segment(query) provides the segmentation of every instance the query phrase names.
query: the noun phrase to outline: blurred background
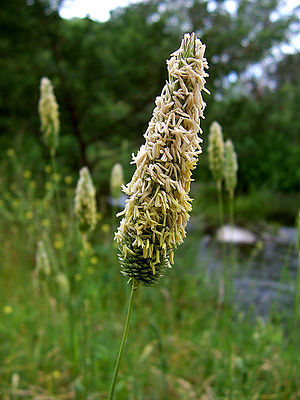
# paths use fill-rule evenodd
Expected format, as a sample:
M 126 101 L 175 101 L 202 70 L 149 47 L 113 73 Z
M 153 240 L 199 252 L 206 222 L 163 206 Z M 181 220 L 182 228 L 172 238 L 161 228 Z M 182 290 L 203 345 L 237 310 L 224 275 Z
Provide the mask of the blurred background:
M 114 163 L 121 160 L 126 170 L 126 181 L 133 171 L 128 169 L 130 154 L 139 147 L 152 112 L 155 97 L 159 94 L 167 77 L 165 61 L 178 45 L 184 32 L 193 30 L 207 46 L 206 55 L 210 67 L 207 85 L 212 94 L 205 97 L 207 106 L 203 123 L 204 153 L 195 175 L 198 182 L 206 182 L 209 178 L 205 163 L 208 127 L 215 119 L 223 127 L 224 135 L 234 140 L 241 160 L 239 171 L 239 192 L 263 191 L 289 193 L 290 197 L 298 188 L 300 171 L 297 165 L 299 154 L 299 120 L 298 116 L 299 96 L 299 9 L 293 9 L 297 2 L 266 1 L 262 2 L 236 1 L 145 1 L 112 10 L 106 22 L 95 21 L 100 11 L 111 2 L 86 2 L 80 18 L 70 18 L 77 10 L 76 5 L 81 1 L 65 2 L 49 1 L 12 1 L 2 6 L 1 15 L 1 149 L 1 160 L 5 162 L 5 148 L 14 147 L 30 168 L 40 170 L 47 159 L 42 141 L 37 107 L 39 95 L 39 80 L 45 75 L 53 82 L 61 114 L 61 140 L 58 157 L 62 166 L 69 172 L 77 171 L 80 166 L 87 165 L 92 169 L 96 182 L 103 191 L 108 184 L 109 172 Z M 289 206 L 275 216 L 293 222 Z M 68 20 L 60 16 L 68 15 Z
M 206 46 L 209 74 L 206 85 L 211 94 L 203 94 L 207 104 L 202 125 L 203 151 L 193 177 L 193 210 L 186 241 L 176 253 L 175 266 L 157 287 L 141 291 L 131 334 L 138 338 L 130 341 L 118 388 L 120 399 L 299 399 L 299 359 L 294 348 L 298 344 L 299 284 L 296 216 L 299 208 L 300 156 L 300 73 L 300 7 L 297 1 L 207 0 L 84 1 L 78 0 L 12 0 L 1 4 L 0 19 L 0 130 L 0 256 L 0 399 L 106 399 L 107 392 L 124 319 L 126 296 L 126 280 L 120 276 L 113 235 L 118 223 L 115 213 L 123 208 L 124 197 L 111 195 L 111 171 L 116 162 L 121 164 L 126 184 L 135 169 L 129 162 L 140 146 L 154 107 L 154 103 L 167 79 L 166 60 L 178 48 L 184 32 L 195 32 Z M 238 159 L 238 182 L 234 203 L 235 244 L 233 249 L 232 234 L 220 227 L 216 185 L 209 170 L 207 153 L 209 128 L 214 120 L 222 126 L 224 139 L 233 140 Z M 90 235 L 88 249 L 82 247 L 74 215 L 73 204 L 79 169 L 85 165 L 89 168 L 97 192 L 98 222 L 95 232 Z M 44 75 L 51 80 L 59 107 L 60 129 L 55 166 L 43 139 L 38 110 L 40 80 Z M 37 242 L 43 238 L 48 267 L 42 274 L 36 269 Z M 224 302 L 224 282 L 222 278 L 227 259 L 231 262 L 230 303 Z M 228 200 L 224 192 L 224 223 L 229 224 Z M 161 314 L 162 308 L 166 310 L 167 319 Z

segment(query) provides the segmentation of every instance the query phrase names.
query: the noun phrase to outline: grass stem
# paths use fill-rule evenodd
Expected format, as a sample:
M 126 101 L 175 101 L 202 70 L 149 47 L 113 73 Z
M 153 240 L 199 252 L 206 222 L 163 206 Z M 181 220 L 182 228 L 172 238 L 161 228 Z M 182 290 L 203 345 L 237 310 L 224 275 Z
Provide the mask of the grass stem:
M 135 292 L 138 286 L 134 279 L 132 281 L 132 286 L 131 291 L 128 308 L 126 321 L 123 334 L 116 363 L 110 389 L 109 400 L 113 400 L 114 398 L 115 388 L 121 362 L 128 336 L 130 322 L 131 316 L 134 297 Z
M 229 291 L 231 294 L 234 288 L 233 279 L 235 265 L 234 244 L 233 239 L 234 219 L 234 196 L 230 192 L 229 197 L 229 217 L 231 229 L 231 233 L 230 254 L 230 267 L 228 273 L 228 280 L 230 287 L 229 286 Z
M 222 287 L 223 285 L 225 302 L 226 303 L 228 299 L 228 268 L 226 258 L 226 249 L 225 242 L 222 238 L 221 244 L 222 248 L 223 274 L 223 282 L 221 282 Z M 217 181 L 218 203 L 219 213 L 219 221 L 221 230 L 224 226 L 224 210 L 222 194 L 222 183 L 219 179 L 219 181 Z M 223 303 L 223 299 L 219 299 L 220 302 Z M 223 290 L 221 290 L 222 294 Z

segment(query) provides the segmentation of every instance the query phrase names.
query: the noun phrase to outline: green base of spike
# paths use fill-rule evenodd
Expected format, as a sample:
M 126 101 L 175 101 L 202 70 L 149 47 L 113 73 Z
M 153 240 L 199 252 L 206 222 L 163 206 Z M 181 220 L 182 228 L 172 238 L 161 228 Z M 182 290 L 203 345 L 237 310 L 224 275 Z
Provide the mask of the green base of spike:
M 144 258 L 143 251 L 141 247 L 135 247 L 130 244 L 126 241 L 126 245 L 131 251 L 126 253 L 126 258 L 121 248 L 118 256 L 121 266 L 121 274 L 127 277 L 135 279 L 138 283 L 147 286 L 151 286 L 157 283 L 164 274 L 165 270 L 171 267 L 169 256 L 162 256 L 160 263 L 155 263 L 155 258 Z

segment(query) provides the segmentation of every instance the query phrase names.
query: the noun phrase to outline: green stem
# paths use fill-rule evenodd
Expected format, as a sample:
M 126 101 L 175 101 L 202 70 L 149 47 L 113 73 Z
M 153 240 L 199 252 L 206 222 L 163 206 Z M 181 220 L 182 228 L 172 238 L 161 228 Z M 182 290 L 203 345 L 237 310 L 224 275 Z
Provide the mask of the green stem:
M 160 356 L 161 372 L 162 392 L 160 396 L 161 399 L 167 399 L 168 397 L 168 388 L 166 376 L 167 374 L 168 365 L 163 342 L 163 337 L 161 331 L 155 322 L 154 320 L 150 322 L 156 334 L 158 343 L 157 343 Z
M 132 310 L 133 301 L 135 292 L 138 286 L 138 285 L 133 278 L 132 282 L 132 286 L 131 291 L 128 308 L 126 321 L 123 334 L 122 340 L 120 346 L 118 355 L 115 367 L 109 395 L 109 400 L 113 400 L 114 398 L 115 387 L 119 371 L 120 365 L 127 340 Z
M 229 219 L 231 230 L 230 256 L 230 262 L 228 270 L 228 293 L 232 294 L 234 289 L 233 276 L 235 260 L 234 253 L 233 233 L 234 221 L 234 192 L 230 190 L 229 195 Z M 233 346 L 230 338 L 228 343 L 229 349 L 229 399 L 231 400 L 233 397 L 233 371 L 234 371 L 232 363 L 233 363 Z M 232 334 L 231 329 L 227 337 L 232 338 Z M 228 326 L 232 326 L 232 320 L 229 322 L 228 320 Z M 227 317 L 230 318 L 230 315 Z
M 56 159 L 54 155 L 52 155 L 51 158 L 52 177 L 53 184 L 52 189 L 52 196 L 55 196 L 56 191 L 56 187 L 57 183 L 56 180 L 57 170 L 57 166 Z
M 87 387 L 87 356 L 89 345 L 89 326 L 87 322 L 88 314 L 88 294 L 86 289 L 87 279 L 86 273 L 87 269 L 88 258 L 87 247 L 87 233 L 80 233 L 81 243 L 81 249 L 83 252 L 83 257 L 81 257 L 79 267 L 79 273 L 82 275 L 83 279 L 80 285 L 78 285 L 78 294 L 80 301 L 79 305 L 81 316 L 82 316 L 80 320 L 81 324 L 81 328 L 79 332 L 81 333 L 81 337 L 79 339 L 80 343 L 81 355 L 80 365 L 82 370 L 84 390 L 82 394 L 82 398 L 86 398 L 86 393 L 85 391 Z
M 88 315 L 87 308 L 87 304 L 84 300 L 84 303 L 81 305 L 82 309 L 82 333 L 81 354 L 81 358 L 82 358 L 81 362 L 83 370 L 83 375 L 84 397 L 85 399 L 86 393 L 85 391 L 87 387 L 87 357 L 88 339 L 89 341 L 88 332 L 88 328 L 87 319 Z
M 228 275 L 226 257 L 226 249 L 224 240 L 222 240 L 222 248 L 223 268 L 223 274 L 225 302 L 227 302 L 228 290 Z M 219 219 L 220 227 L 223 228 L 224 226 L 224 211 L 222 193 L 222 183 L 220 179 L 219 181 L 217 181 L 218 202 L 219 212 Z
M 217 182 L 218 199 L 219 213 L 219 219 L 220 225 L 222 228 L 224 224 L 223 207 L 222 190 L 222 185 L 220 180 L 218 181 Z
M 76 334 L 75 329 L 77 329 L 76 324 L 75 326 L 74 311 L 74 307 L 72 299 L 71 294 L 69 294 L 68 305 L 69 326 L 70 344 L 70 348 L 72 363 L 72 370 L 75 377 L 76 375 L 78 370 L 78 366 L 77 361 L 78 360 L 77 353 L 77 347 Z
M 60 216 L 61 208 L 59 197 L 59 190 L 58 173 L 58 169 L 55 154 L 52 154 L 51 156 L 52 176 L 52 181 L 53 187 L 52 185 L 51 199 L 53 196 L 56 206 L 58 215 Z
M 231 230 L 231 234 L 230 255 L 230 261 L 229 280 L 231 286 L 233 286 L 233 281 L 232 283 L 234 268 L 235 261 L 234 252 L 233 233 L 234 221 L 234 197 L 233 193 L 229 193 L 229 214 Z M 232 291 L 233 287 L 230 287 L 230 292 Z

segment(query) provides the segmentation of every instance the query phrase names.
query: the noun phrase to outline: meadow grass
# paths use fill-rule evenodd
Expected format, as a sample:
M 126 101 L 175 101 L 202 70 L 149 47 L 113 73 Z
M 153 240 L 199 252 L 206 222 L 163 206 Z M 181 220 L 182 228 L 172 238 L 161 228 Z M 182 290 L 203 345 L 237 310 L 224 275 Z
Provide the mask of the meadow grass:
M 56 187 L 61 209 L 58 213 L 54 199 L 44 208 L 43 201 L 48 192 L 40 182 L 33 191 L 29 179 L 24 179 L 18 175 L 15 179 L 19 186 L 2 193 L 0 239 L 1 243 L 0 298 L 0 398 L 4 400 L 27 399 L 107 399 L 116 353 L 123 327 L 130 289 L 119 272 L 116 250 L 108 224 L 111 220 L 110 214 L 99 221 L 96 230 L 89 239 L 90 247 L 83 249 L 73 213 L 74 186 L 65 184 L 62 176 Z M 284 314 L 264 321 L 253 314 L 238 311 L 230 305 L 218 305 L 218 282 L 205 273 L 206 267 L 199 256 L 199 241 L 202 235 L 198 232 L 189 234 L 184 244 L 176 253 L 176 267 L 168 271 L 165 279 L 152 288 L 141 288 L 136 295 L 130 335 L 117 386 L 118 400 L 193 399 L 211 400 L 218 399 L 299 399 L 299 381 L 300 361 L 296 350 L 299 346 L 299 338 L 292 323 L 282 323 Z M 46 241 L 53 270 L 50 276 L 40 275 L 38 279 L 34 276 L 36 244 L 43 237 Z M 66 276 L 70 287 L 59 285 L 56 278 L 58 271 Z
M 115 357 L 124 323 L 130 289 L 119 272 L 117 247 L 112 237 L 118 223 L 109 209 L 100 209 L 96 216 L 95 190 L 89 178 L 79 180 L 74 211 L 75 184 L 71 177 L 62 175 L 54 157 L 59 133 L 52 129 L 48 144 L 52 161 L 36 179 L 24 166 L 12 148 L 7 151 L 10 163 L 0 174 L 3 190 L 0 195 L 0 294 L 0 400 L 24 399 L 41 400 L 62 399 L 86 400 L 114 398 L 114 390 L 108 392 L 115 364 Z M 232 276 L 211 275 L 200 252 L 201 230 L 198 225 L 194 232 L 190 232 L 184 244 L 176 253 L 176 268 L 168 270 L 165 279 L 153 287 L 139 287 L 135 295 L 131 332 L 116 387 L 117 399 L 122 400 L 149 400 L 184 399 L 189 400 L 242 399 L 299 399 L 299 380 L 300 360 L 296 350 L 300 343 L 298 332 L 299 314 L 299 273 L 296 286 L 293 312 L 278 311 L 274 305 L 268 319 L 263 320 L 253 312 L 241 312 L 232 301 Z M 203 201 L 207 193 L 196 195 L 195 208 L 203 216 Z M 223 272 L 229 267 L 224 244 L 223 249 Z M 219 295 L 225 279 L 226 302 Z M 216 205 L 206 200 L 209 209 L 216 216 Z M 237 202 L 237 209 L 246 204 L 248 200 Z M 105 199 L 98 197 L 98 204 L 105 204 Z M 284 279 L 288 274 L 288 268 L 284 268 Z M 223 206 L 220 220 L 223 225 Z M 219 183 L 219 197 L 223 194 Z

